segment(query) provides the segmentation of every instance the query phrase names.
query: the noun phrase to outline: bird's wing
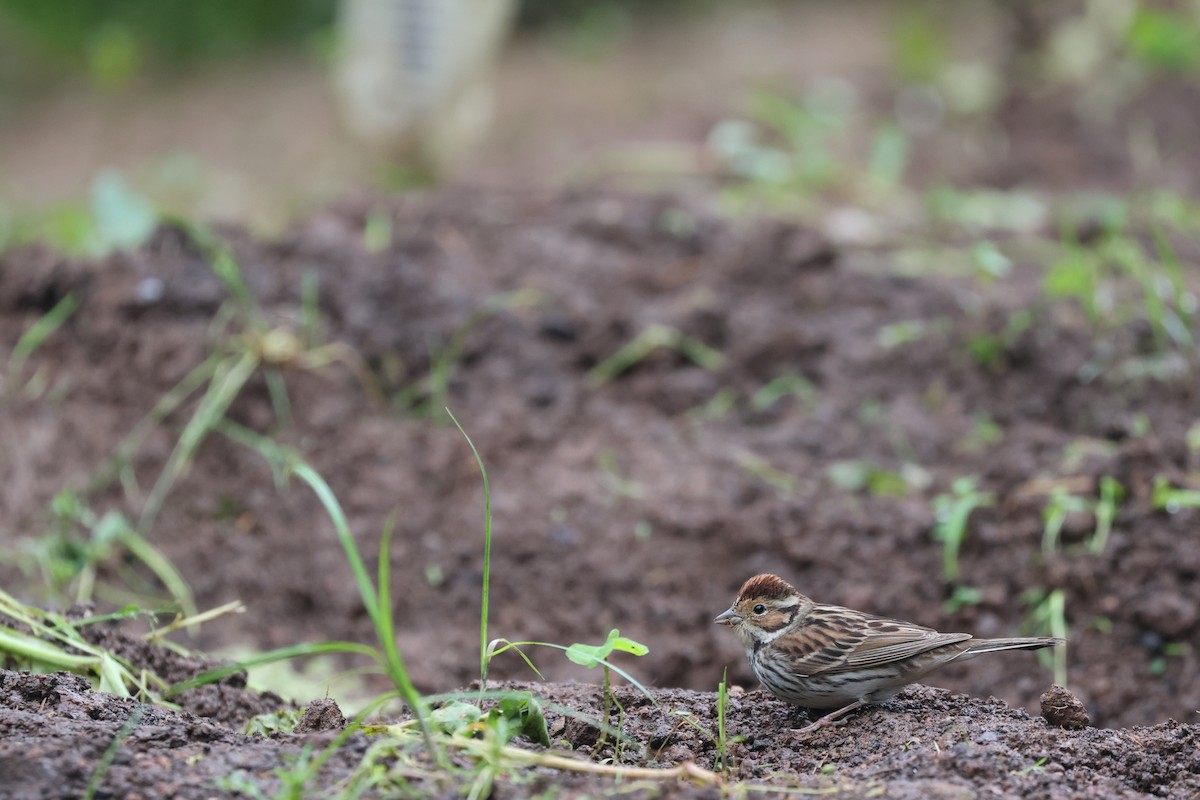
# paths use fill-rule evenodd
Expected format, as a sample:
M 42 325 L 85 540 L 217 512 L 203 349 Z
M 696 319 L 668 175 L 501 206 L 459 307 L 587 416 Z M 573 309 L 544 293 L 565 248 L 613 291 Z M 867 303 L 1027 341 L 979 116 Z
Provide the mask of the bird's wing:
M 886 665 L 943 646 L 969 640 L 971 635 L 963 633 L 942 633 L 910 623 L 878 617 L 839 607 L 819 606 L 809 613 L 797 631 L 774 642 L 774 646 L 785 649 L 795 664 L 795 673 L 805 676 Z

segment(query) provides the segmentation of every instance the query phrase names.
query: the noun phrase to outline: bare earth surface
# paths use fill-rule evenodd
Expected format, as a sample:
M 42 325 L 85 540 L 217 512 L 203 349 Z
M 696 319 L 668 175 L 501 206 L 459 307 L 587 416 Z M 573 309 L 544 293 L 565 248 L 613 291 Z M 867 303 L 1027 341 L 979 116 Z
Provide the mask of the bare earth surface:
M 684 708 L 712 731 L 716 684 L 728 664 L 732 683 L 755 686 L 734 636 L 710 623 L 748 574 L 777 570 L 815 598 L 982 636 L 1015 635 L 1031 610 L 1020 596 L 1034 587 L 1066 589 L 1071 686 L 1099 726 L 1156 726 L 1062 732 L 1035 715 L 1051 675 L 1030 653 L 1001 654 L 942 671 L 935 682 L 983 701 L 922 688 L 801 743 L 791 731 L 805 718 L 757 691 L 736 696 L 730 719 L 739 777 L 843 788 L 847 796 L 972 796 L 987 789 L 1040 796 L 1186 796 L 1199 790 L 1197 749 L 1196 651 L 1166 646 L 1195 641 L 1198 625 L 1196 511 L 1153 511 L 1149 497 L 1156 474 L 1184 483 L 1198 456 L 1183 444 L 1196 407 L 1194 383 L 1184 378 L 1149 381 L 1124 370 L 1145 340 L 1133 329 L 1113 335 L 1100 377 L 1085 383 L 1079 368 L 1095 356 L 1092 335 L 1072 309 L 1039 301 L 1038 272 L 1020 267 L 1000 282 L 896 276 L 794 224 L 726 221 L 675 199 L 588 192 L 565 195 L 449 190 L 434 196 L 347 203 L 318 215 L 275 242 L 227 231 L 250 285 L 274 325 L 299 319 L 302 276 L 320 276 L 320 320 L 329 338 L 361 353 L 392 399 L 429 373 L 431 356 L 459 337 L 446 397 L 489 465 L 495 522 L 491 636 L 563 643 L 601 640 L 611 626 L 651 647 L 630 669 L 658 692 L 665 708 Z M 0 258 L 0 335 L 7 344 L 70 290 L 83 305 L 25 366 L 44 392 L 8 397 L 0 425 L 0 506 L 11 546 L 46 529 L 48 501 L 61 486 L 83 486 L 136 422 L 212 348 L 207 331 L 226 294 L 183 232 L 164 227 L 146 247 L 93 264 L 26 249 Z M 398 640 L 422 691 L 448 691 L 477 678 L 483 491 L 470 451 L 452 426 L 375 402 L 350 372 L 338 364 L 286 373 L 293 425 L 281 427 L 259 378 L 232 404 L 231 419 L 297 447 L 331 483 L 370 562 L 388 513 L 399 510 L 392 555 Z M 333 530 L 312 495 L 298 485 L 279 490 L 261 455 L 214 435 L 171 495 L 150 536 L 193 585 L 201 609 L 240 598 L 249 612 L 208 624 L 190 645 L 206 650 L 236 642 L 260 649 L 308 640 L 372 638 Z M 211 778 L 241 769 L 265 784 L 302 737 L 247 738 L 238 731 L 248 715 L 278 705 L 277 697 L 224 702 L 210 693 L 204 703 L 183 705 L 195 717 L 150 709 L 120 750 L 104 785 L 115 796 L 211 796 Z M 88 691 L 76 678 L 5 674 L 0 762 L 24 796 L 75 796 L 134 704 Z M 1091 515 L 1068 521 L 1061 553 L 1046 559 L 1040 549 L 1047 477 L 1068 478 L 1086 494 L 1101 475 L 1116 476 L 1129 492 L 1104 553 L 1083 552 Z M 929 501 L 961 475 L 975 475 L 997 502 L 975 513 L 962 555 L 962 583 L 980 589 L 981 602 L 949 612 Z M 627 730 L 654 763 L 713 762 L 712 742 L 623 689 Z M 669 326 L 725 355 L 713 370 L 664 349 L 602 384 L 588 372 L 652 324 Z M 850 459 L 890 470 L 917 464 L 929 478 L 905 490 L 871 493 L 831 480 L 829 467 Z M 1037 321 L 984 367 L 965 350 L 972 335 L 1002 332 L 1012 309 L 1029 306 Z M 133 464 L 144 493 L 188 418 L 178 412 L 150 438 Z M 917 318 L 943 320 L 937 334 L 896 346 L 878 335 L 883 327 Z M 555 684 L 535 687 L 562 704 L 596 715 L 598 688 Z M 390 218 L 394 243 L 375 253 L 362 247 L 367 214 Z M 551 681 L 597 678 L 556 656 L 535 656 Z M 767 404 L 758 392 L 776 377 L 801 376 L 805 388 Z M 93 509 L 140 510 L 115 484 L 91 496 Z M 333 782 L 367 745 L 356 737 L 320 779 Z M 554 724 L 552 737 L 584 750 L 595 730 Z M 492 665 L 495 679 L 530 677 L 520 658 L 505 655 Z M 979 441 L 980 415 L 990 417 L 1003 435 Z M 733 403 L 720 414 L 710 402 L 723 389 Z M 8 567 L 5 586 L 29 585 Z
M 977 238 L 954 233 L 887 234 L 875 246 L 834 243 L 812 226 L 769 220 L 729 220 L 701 193 L 641 195 L 610 188 L 517 191 L 469 186 L 398 198 L 344 199 L 267 240 L 236 224 L 222 229 L 270 326 L 302 330 L 304 286 L 316 278 L 319 335 L 363 359 L 371 386 L 341 362 L 284 369 L 291 420 L 282 420 L 263 376 L 255 375 L 229 408 L 231 420 L 297 449 L 332 485 L 369 564 L 393 511 L 392 578 L 397 638 L 420 691 L 451 692 L 477 680 L 484 490 L 471 450 L 438 410 L 449 405 L 489 467 L 495 528 L 489 636 L 557 643 L 600 642 L 612 627 L 650 647 L 648 656 L 617 659 L 655 692 L 658 708 L 626 684 L 617 689 L 627 743 L 617 752 L 576 716 L 601 714 L 600 677 L 547 650 L 530 652 L 548 682 L 522 685 L 545 699 L 554 748 L 632 766 L 715 765 L 716 685 L 728 666 L 733 767 L 728 777 L 845 797 L 1192 797 L 1200 795 L 1200 511 L 1155 509 L 1154 481 L 1200 490 L 1195 357 L 1161 357 L 1145 324 L 1095 331 L 1075 305 L 1045 298 L 1046 253 L 1013 247 L 1013 271 L 995 281 L 945 268 L 935 244 L 961 255 Z M 125 484 L 93 482 L 120 443 L 166 393 L 213 352 L 229 295 L 187 234 L 167 224 L 143 248 L 97 261 L 74 261 L 35 246 L 0 255 L 0 365 L 31 325 L 71 292 L 81 305 L 0 388 L 0 585 L 27 602 L 63 607 L 32 558 L 54 527 L 49 504 L 64 488 L 84 493 L 92 511 L 136 515 L 194 410 L 194 399 L 166 418 L 138 450 Z M 178 712 L 94 692 L 81 677 L 0 671 L 0 798 L 80 797 L 93 775 L 104 775 L 95 797 L 214 797 L 277 793 L 281 774 L 335 741 L 339 714 L 314 708 L 308 734 L 246 735 L 250 718 L 293 706 L 239 677 L 183 695 Z M 248 611 L 217 619 L 178 643 L 199 652 L 267 649 L 322 639 L 372 641 L 373 631 L 332 526 L 312 493 L 297 482 L 280 488 L 260 453 L 213 434 L 171 493 L 148 538 L 181 570 L 202 609 L 241 599 Z M 734 635 L 711 623 L 750 574 L 775 571 L 818 600 L 986 637 L 1018 636 L 1029 623 L 1034 595 L 1061 588 L 1070 636 L 1065 658 L 1071 691 L 1096 727 L 1060 728 L 1068 694 L 1039 702 L 1053 675 L 1033 653 L 1000 653 L 946 669 L 891 702 L 803 739 L 794 732 L 808 717 L 759 692 Z M 1195 194 L 1195 88 L 1166 79 L 1115 111 L 1111 124 L 1084 123 L 1061 98 L 1014 96 L 1001 105 L 984 147 L 956 149 L 955 130 L 914 141 L 911 180 L 1059 190 L 1167 188 Z M 730 103 L 708 98 L 710 74 L 680 69 L 637 96 L 666 114 L 624 117 L 605 105 L 601 70 L 581 61 L 553 104 L 539 95 L 551 56 L 534 49 L 506 58 L 497 80 L 514 113 L 497 118 L 504 158 L 475 170 L 485 184 L 533 186 L 522 177 L 575 177 L 612 138 L 677 139 L 694 150 Z M 722 789 L 681 779 L 655 784 L 541 769 L 500 778 L 496 797 L 534 796 L 559 786 L 584 793 L 716 797 Z M 958 583 L 977 590 L 976 603 L 952 603 L 931 501 L 968 475 L 994 500 L 971 515 Z M 1091 553 L 1092 513 L 1069 514 L 1057 552 L 1043 553 L 1044 510 L 1055 487 L 1093 499 L 1104 476 L 1126 488 L 1106 548 Z M 171 682 L 199 673 L 208 662 L 137 643 L 133 626 L 87 628 L 92 637 Z M 96 588 L 103 609 L 165 593 L 133 558 L 102 558 Z M 835 60 L 829 35 L 811 63 L 752 50 L 729 92 L 758 77 L 796 78 Z M 783 31 L 774 13 L 709 24 L 711 51 L 744 49 Z M 356 732 L 334 751 L 307 788 L 337 790 L 379 738 Z M 278 167 L 286 185 L 306 159 L 316 182 L 361 166 L 318 159 L 301 145 L 333 123 L 326 107 Z M 596 370 L 645 331 L 676 331 L 692 355 L 661 347 L 618 375 Z M 660 28 L 638 58 L 617 59 L 636 76 L 674 58 Z M 1135 165 L 1127 143 L 1144 117 L 1154 121 L 1160 160 Z M 531 140 L 543 105 L 577 122 L 571 138 Z M 849 47 L 838 69 L 852 78 L 885 59 L 876 49 Z M 412 774 L 421 794 L 454 796 L 471 777 L 463 771 L 438 782 Z M 491 664 L 495 681 L 531 681 L 533 673 L 511 652 Z M 167 147 L 107 136 L 102 161 Z M 272 688 L 306 687 L 300 703 L 324 699 L 325 683 L 312 676 Z M 283 67 L 245 84 L 250 95 L 294 79 Z M 35 146 L 12 182 L 18 187 L 42 174 Z M 293 112 L 264 115 L 264 131 L 297 128 Z M 77 183 L 73 168 L 47 183 L 47 200 Z M 1195 240 L 1175 242 L 1184 265 L 1200 260 Z M 822 31 L 856 20 L 831 11 Z M 295 108 L 324 103 L 301 92 Z M 264 150 L 238 145 L 239 159 Z

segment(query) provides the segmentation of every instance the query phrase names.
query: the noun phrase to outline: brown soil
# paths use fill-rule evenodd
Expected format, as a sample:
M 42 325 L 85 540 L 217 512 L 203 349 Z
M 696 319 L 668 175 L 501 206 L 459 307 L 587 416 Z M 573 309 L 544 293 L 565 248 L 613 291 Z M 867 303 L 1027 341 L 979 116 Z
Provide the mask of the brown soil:
M 1123 730 L 1055 728 L 994 698 L 984 701 L 924 686 L 912 687 L 887 705 L 806 737 L 793 730 L 805 717 L 762 691 L 734 692 L 727 710 L 730 773 L 718 779 L 704 767 L 717 765 L 715 694 L 671 688 L 656 692 L 657 706 L 633 688 L 618 688 L 615 695 L 625 712 L 610 719 L 624 737 L 620 750 L 599 742 L 596 728 L 576 721 L 575 712 L 595 718 L 602 704 L 601 688 L 582 684 L 507 684 L 500 688 L 533 691 L 542 697 L 553 745 L 584 757 L 613 759 L 618 765 L 663 768 L 691 764 L 690 777 L 662 783 L 625 783 L 621 793 L 637 796 L 714 797 L 727 779 L 841 798 L 971 798 L 984 788 L 996 796 L 1129 798 L 1194 796 L 1200 789 L 1197 727 L 1172 722 Z M 322 768 L 301 784 L 305 797 L 342 789 L 379 736 L 338 736 L 343 719 L 331 700 L 315 700 L 306 712 L 307 733 L 245 735 L 241 731 L 251 713 L 277 711 L 278 699 L 246 692 L 236 685 L 218 687 L 217 702 L 199 702 L 195 692 L 181 697 L 182 711 L 171 711 L 92 691 L 85 679 L 65 673 L 46 675 L 0 671 L 0 769 L 6 777 L 4 798 L 75 798 L 82 794 L 113 741 L 120 744 L 96 783 L 96 797 L 180 797 L 244 796 L 251 785 L 267 797 L 284 789 L 283 777 L 305 763 L 306 754 L 331 750 Z M 503 797 L 604 791 L 610 779 L 540 767 L 500 777 L 493 794 Z M 474 776 L 466 763 L 435 778 L 413 776 L 423 764 L 409 760 L 406 794 L 449 795 L 467 787 Z M 384 796 L 387 784 L 381 772 L 370 796 Z
M 1095 357 L 1094 335 L 1068 306 L 1046 305 L 1033 267 L 991 284 L 877 271 L 807 228 L 778 222 L 728 223 L 693 203 L 596 191 L 563 195 L 452 190 L 428 197 L 350 202 L 322 213 L 275 242 L 226 230 L 251 287 L 273 324 L 296 322 L 304 274 L 320 276 L 320 318 L 329 340 L 345 343 L 366 359 L 391 399 L 429 373 L 431 356 L 466 330 L 445 398 L 489 465 L 495 526 L 490 635 L 550 642 L 599 641 L 612 626 L 650 646 L 650 654 L 628 665 L 671 708 L 683 707 L 713 729 L 711 691 L 728 665 L 733 683 L 755 685 L 734 636 L 710 623 L 748 574 L 775 570 L 818 599 L 983 636 L 1014 635 L 1030 612 L 1021 594 L 1035 588 L 1066 590 L 1071 685 L 1097 726 L 1157 726 L 1065 733 L 1004 704 L 1032 710 L 1052 679 L 1032 654 L 1002 654 L 943 671 L 934 682 L 988 702 L 923 688 L 802 742 L 790 732 L 804 716 L 755 691 L 736 697 L 731 718 L 740 776 L 844 789 L 848 796 L 964 796 L 974 787 L 1041 796 L 1184 796 L 1198 790 L 1195 724 L 1200 698 L 1194 644 L 1200 625 L 1195 511 L 1155 512 L 1149 498 L 1157 474 L 1182 484 L 1198 458 L 1184 443 L 1197 406 L 1191 377 L 1129 378 L 1148 337 L 1134 328 L 1112 332 L 1102 377 L 1085 382 L 1079 368 Z M 183 232 L 164 227 L 145 248 L 98 262 L 71 262 L 37 249 L 0 257 L 0 340 L 9 344 L 70 290 L 84 303 L 24 368 L 41 394 L 10 390 L 0 422 L 0 508 L 10 548 L 46 529 L 48 501 L 64 486 L 82 487 L 152 404 L 211 351 L 208 327 L 227 295 Z M 398 640 L 422 691 L 449 691 L 477 677 L 483 493 L 473 458 L 457 430 L 432 418 L 375 402 L 346 368 L 286 371 L 293 425 L 279 426 L 264 382 L 256 378 L 231 407 L 230 418 L 300 449 L 333 486 L 370 563 L 389 513 L 398 511 L 392 558 Z M 261 455 L 214 435 L 170 496 L 151 538 L 188 578 L 202 608 L 241 598 L 250 611 L 209 624 L 190 645 L 207 650 L 237 642 L 262 649 L 315 639 L 371 639 L 371 629 L 332 528 L 311 493 L 296 485 L 279 491 Z M 218 696 L 182 715 L 148 709 L 105 780 L 113 796 L 212 796 L 211 778 L 241 769 L 270 790 L 272 769 L 298 751 L 300 737 L 248 738 L 228 727 L 278 699 L 228 701 Z M 90 693 L 77 678 L 6 674 L 1 764 L 24 796 L 75 796 L 134 704 Z M 1050 480 L 1064 480 L 1089 496 L 1100 476 L 1114 475 L 1129 492 L 1104 553 L 1083 552 L 1091 517 L 1069 519 L 1060 555 L 1041 556 L 1042 512 Z M 975 514 L 962 555 L 962 583 L 980 589 L 981 602 L 949 612 L 930 500 L 968 474 L 997 500 Z M 606 384 L 588 381 L 588 371 L 653 323 L 669 326 L 724 353 L 724 365 L 709 372 L 676 353 L 658 352 Z M 712 764 L 713 746 L 622 691 L 630 736 L 663 751 L 649 760 Z M 930 480 L 899 492 L 854 491 L 830 480 L 830 466 L 850 459 L 888 470 L 919 464 Z M 149 439 L 134 464 L 143 493 L 156 477 L 188 417 L 178 413 Z M 1035 322 L 985 367 L 968 354 L 971 336 L 1000 333 L 1015 309 L 1031 308 Z M 881 327 L 916 319 L 943 321 L 937 332 L 902 346 L 880 343 Z M 786 374 L 804 377 L 811 390 L 762 407 L 751 402 L 763 385 Z M 594 715 L 598 694 L 591 686 L 538 685 L 537 692 Z M 395 243 L 374 254 L 362 246 L 368 214 L 391 219 Z M 596 676 L 544 652 L 536 661 L 551 682 Z M 140 508 L 111 484 L 89 498 L 94 510 Z M 321 778 L 331 782 L 363 753 L 357 737 Z M 505 655 L 492 666 L 496 679 L 529 677 L 519 658 Z M 518 289 L 537 293 L 538 302 L 478 313 Z M 34 601 L 30 582 L 6 566 L 3 582 Z M 999 442 L 977 438 L 983 415 L 1001 428 Z M 722 415 L 705 405 L 725 389 L 736 402 Z M 100 578 L 115 581 L 122 563 L 111 562 Z M 577 751 L 586 742 L 552 723 Z

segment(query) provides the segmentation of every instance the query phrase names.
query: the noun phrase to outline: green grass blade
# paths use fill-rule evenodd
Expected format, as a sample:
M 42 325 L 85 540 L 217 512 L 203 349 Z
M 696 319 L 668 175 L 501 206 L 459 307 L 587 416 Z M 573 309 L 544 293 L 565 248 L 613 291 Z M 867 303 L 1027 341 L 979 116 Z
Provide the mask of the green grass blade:
M 99 659 L 95 656 L 83 656 L 70 653 L 53 643 L 0 624 L 0 651 L 37 664 L 77 672 L 94 668 L 99 665 Z
M 78 298 L 73 292 L 67 294 L 47 312 L 37 320 L 21 335 L 10 356 L 5 383 L 9 393 L 15 393 L 20 376 L 26 362 L 32 355 L 70 316 L 81 305 Z
M 258 357 L 248 351 L 231 364 L 227 360 L 217 364 L 209 387 L 196 411 L 183 430 L 176 445 L 148 497 L 138 524 L 138 532 L 143 535 L 148 534 L 172 486 L 182 475 L 201 442 L 216 426 L 259 364 Z
M 480 632 L 480 660 L 481 690 L 486 689 L 489 660 L 488 649 L 489 645 L 488 634 L 492 534 L 492 520 L 490 496 L 490 485 L 485 465 L 478 451 L 469 436 L 450 410 L 446 407 L 446 412 L 467 442 L 475 458 L 482 477 L 484 496 L 484 543 Z
M 120 540 L 131 554 L 143 563 L 162 583 L 169 593 L 179 604 L 180 610 L 185 616 L 192 617 L 198 614 L 193 593 L 180 572 L 176 568 L 165 556 L 146 539 L 130 527 L 125 526 L 120 535 Z
M 291 467 L 291 472 L 305 482 L 317 495 L 334 525 L 370 617 L 374 623 L 379 642 L 392 642 L 391 650 L 385 650 L 384 657 L 388 675 L 405 700 L 421 728 L 423 736 L 431 754 L 438 755 L 428 725 L 426 708 L 419 693 L 412 682 L 401 654 L 394 644 L 394 633 L 391 629 L 391 617 L 380 613 L 379 595 L 372 583 L 340 505 L 329 486 L 313 468 L 302 462 Z
M 166 698 L 172 698 L 192 689 L 219 681 L 254 667 L 285 660 L 316 655 L 347 653 L 367 656 L 377 661 L 381 661 L 380 654 L 373 648 L 359 643 L 342 641 L 331 641 L 287 646 L 231 664 L 208 670 L 187 680 L 169 686 L 162 695 Z

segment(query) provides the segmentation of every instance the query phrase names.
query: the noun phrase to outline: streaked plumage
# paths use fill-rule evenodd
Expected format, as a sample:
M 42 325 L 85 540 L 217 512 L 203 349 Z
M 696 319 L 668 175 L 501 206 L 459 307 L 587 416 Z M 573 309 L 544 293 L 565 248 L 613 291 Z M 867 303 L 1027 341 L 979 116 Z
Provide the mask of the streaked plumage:
M 967 660 L 983 653 L 1013 649 L 1037 649 L 1061 644 L 1064 640 L 1053 638 L 976 639 L 967 633 L 943 633 L 907 622 L 875 616 L 847 608 L 815 603 L 781 578 L 764 574 L 747 580 L 732 606 L 713 621 L 733 627 L 744 647 L 755 674 L 770 692 L 786 701 L 814 709 L 838 708 L 804 730 L 811 731 L 857 708 L 886 701 L 904 687 L 949 662 Z

